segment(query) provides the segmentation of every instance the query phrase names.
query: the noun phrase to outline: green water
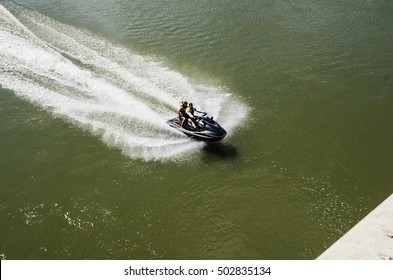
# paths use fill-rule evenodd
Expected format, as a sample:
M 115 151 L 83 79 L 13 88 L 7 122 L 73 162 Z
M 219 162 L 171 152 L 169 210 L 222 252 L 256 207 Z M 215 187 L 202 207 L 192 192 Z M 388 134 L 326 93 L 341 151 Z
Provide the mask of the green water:
M 80 1 L 19 0 L 0 2 L 0 225 L 0 256 L 4 259 L 314 259 L 389 195 L 393 192 L 393 1 L 257 1 L 160 1 L 156 0 Z M 183 98 L 195 102 L 196 107 L 208 111 L 228 130 L 228 135 L 221 143 L 207 144 L 189 140 L 166 126 L 165 121 L 175 115 L 178 104 Z

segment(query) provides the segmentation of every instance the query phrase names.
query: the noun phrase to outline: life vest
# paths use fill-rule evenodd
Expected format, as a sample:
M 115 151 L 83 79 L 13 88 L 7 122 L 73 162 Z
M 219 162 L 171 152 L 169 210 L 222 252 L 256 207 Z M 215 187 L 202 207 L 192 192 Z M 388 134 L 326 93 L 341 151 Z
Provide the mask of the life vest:
M 187 107 L 186 110 L 189 111 L 193 116 L 194 114 L 195 109 L 193 107 L 192 109 L 189 107 Z

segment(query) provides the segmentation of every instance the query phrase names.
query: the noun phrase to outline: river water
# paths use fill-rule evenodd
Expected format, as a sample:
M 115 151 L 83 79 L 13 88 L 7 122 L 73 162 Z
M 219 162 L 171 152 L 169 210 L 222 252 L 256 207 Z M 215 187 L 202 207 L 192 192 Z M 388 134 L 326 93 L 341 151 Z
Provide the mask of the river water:
M 163 0 L 62 0 L 8 1 L 0 0 L 0 225 L 0 255 L 2 259 L 314 259 L 389 195 L 393 190 L 393 1 L 321 1 L 247 0 L 243 1 Z M 222 142 L 209 144 L 191 140 L 169 127 L 165 121 L 175 116 L 181 100 L 193 101 L 198 109 L 208 112 L 229 132 Z

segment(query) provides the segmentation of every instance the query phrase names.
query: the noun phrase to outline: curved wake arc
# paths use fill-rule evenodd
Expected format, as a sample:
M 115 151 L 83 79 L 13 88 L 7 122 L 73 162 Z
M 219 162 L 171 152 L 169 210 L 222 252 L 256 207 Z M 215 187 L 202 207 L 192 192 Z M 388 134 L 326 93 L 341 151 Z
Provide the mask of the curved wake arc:
M 6 7 L 0 4 L 0 56 L 2 64 L 0 68 L 0 83 L 3 87 L 11 90 L 16 94 L 52 112 L 56 115 L 67 119 L 99 136 L 108 145 L 118 147 L 124 153 L 133 158 L 141 158 L 145 160 L 156 160 L 177 158 L 186 152 L 198 151 L 202 143 L 189 140 L 172 129 L 165 122 L 175 114 L 179 101 L 185 98 L 192 99 L 198 106 L 216 117 L 228 131 L 233 130 L 246 115 L 245 106 L 220 88 L 191 82 L 188 78 L 156 61 L 132 53 L 126 49 L 115 45 L 85 30 L 59 23 L 36 12 L 25 9 L 16 5 L 11 4 Z M 222 108 L 243 112 L 235 116 L 224 115 Z

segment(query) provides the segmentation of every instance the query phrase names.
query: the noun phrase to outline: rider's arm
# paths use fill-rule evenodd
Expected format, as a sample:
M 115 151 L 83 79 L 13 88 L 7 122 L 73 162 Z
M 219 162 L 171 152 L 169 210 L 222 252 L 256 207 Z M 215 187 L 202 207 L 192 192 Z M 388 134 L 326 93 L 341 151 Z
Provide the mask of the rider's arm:
M 194 111 L 203 115 L 204 116 L 208 113 L 204 112 L 194 109 Z

